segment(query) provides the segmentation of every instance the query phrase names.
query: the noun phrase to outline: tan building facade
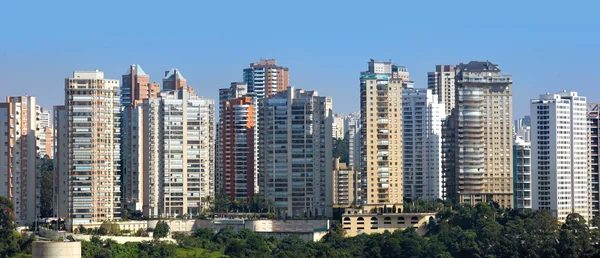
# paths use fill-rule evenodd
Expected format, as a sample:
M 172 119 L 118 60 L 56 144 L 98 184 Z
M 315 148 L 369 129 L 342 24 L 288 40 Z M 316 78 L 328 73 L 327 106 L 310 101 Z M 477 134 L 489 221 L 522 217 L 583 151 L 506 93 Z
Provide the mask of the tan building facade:
M 377 62 L 371 59 L 369 63 L 369 70 L 361 73 L 360 79 L 361 117 L 361 165 L 360 170 L 362 198 L 362 203 L 366 205 L 375 205 L 379 206 L 396 204 L 401 208 L 403 201 L 403 169 L 402 124 L 402 96 L 403 84 L 408 81 L 408 73 L 404 67 L 394 65 L 390 62 Z
M 244 69 L 243 72 L 244 82 L 248 83 L 248 93 L 255 93 L 258 99 L 272 96 L 279 92 L 285 91 L 289 86 L 289 68 L 278 66 L 275 59 L 261 59 L 259 62 L 251 63 L 249 68 Z
M 502 207 L 513 207 L 513 168 L 512 147 L 513 143 L 512 128 L 512 77 L 508 75 L 503 75 L 497 65 L 487 62 L 472 61 L 467 64 L 461 64 L 456 67 L 456 106 L 451 115 L 449 124 L 452 137 L 444 140 L 455 147 L 445 149 L 451 153 L 444 162 L 451 161 L 455 164 L 445 168 L 447 179 L 449 197 L 464 203 L 472 205 L 483 202 L 495 201 Z
M 333 160 L 333 205 L 348 206 L 353 204 L 357 201 L 356 186 L 357 186 L 356 173 L 352 166 L 347 166 L 346 163 L 340 163 L 340 158 L 338 157 Z
M 0 196 L 8 197 L 12 202 L 14 206 L 14 213 L 16 221 L 21 225 L 28 223 L 34 222 L 39 212 L 39 200 L 40 174 L 36 162 L 38 157 L 37 152 L 38 142 L 36 138 L 39 134 L 37 127 L 37 123 L 38 113 L 36 109 L 36 98 L 31 96 L 19 96 L 15 97 L 7 97 L 6 102 L 0 103 Z
M 435 217 L 435 213 L 372 213 L 368 211 L 359 209 L 347 209 L 342 216 L 342 225 L 346 233 L 347 238 L 362 234 L 384 233 L 386 231 L 392 232 L 398 230 L 404 230 L 409 227 L 413 227 L 416 228 L 418 233 L 423 234 L 426 232 L 426 226 L 430 219 Z

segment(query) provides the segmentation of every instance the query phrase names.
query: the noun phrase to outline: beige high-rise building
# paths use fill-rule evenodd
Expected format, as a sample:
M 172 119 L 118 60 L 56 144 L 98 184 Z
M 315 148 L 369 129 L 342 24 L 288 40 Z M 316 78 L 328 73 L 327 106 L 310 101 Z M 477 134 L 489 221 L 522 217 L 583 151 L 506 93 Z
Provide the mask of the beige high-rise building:
M 452 110 L 455 106 L 455 65 L 436 65 L 436 72 L 428 72 L 428 89 L 433 90 L 433 94 L 436 94 L 440 103 L 443 103 L 445 107 L 444 111 L 446 115 L 450 114 Z
M 394 203 L 398 207 L 402 207 L 403 199 L 403 158 L 402 135 L 402 91 L 409 79 L 409 74 L 405 67 L 393 65 L 391 61 L 387 62 L 377 62 L 372 59 L 369 63 L 369 70 L 361 73 L 360 77 L 361 119 L 361 164 L 360 173 L 361 181 L 362 201 L 365 205 L 382 206 L 386 205 L 389 209 Z
M 36 138 L 40 132 L 37 129 L 37 122 L 38 114 L 36 108 L 36 98 L 31 96 L 20 96 L 16 97 L 7 97 L 6 102 L 0 104 L 0 196 L 6 196 L 11 200 L 14 206 L 14 215 L 17 223 L 21 225 L 35 221 L 37 215 L 39 215 L 39 198 L 40 174 L 36 163 L 38 155 L 37 151 L 38 143 Z
M 66 226 L 69 231 L 78 225 L 120 218 L 120 202 L 121 198 L 120 185 L 120 129 L 119 80 L 105 79 L 103 71 L 95 71 L 75 71 L 72 78 L 65 79 L 65 99 L 64 118 L 57 119 L 58 151 L 55 161 L 59 169 L 58 176 L 66 174 L 67 189 L 58 189 L 59 195 L 67 198 L 66 217 Z
M 508 75 L 502 75 L 498 65 L 487 62 L 472 61 L 467 64 L 461 64 L 456 67 L 456 105 L 446 126 L 448 131 L 444 144 L 452 146 L 445 148 L 444 171 L 446 178 L 448 197 L 464 203 L 473 205 L 482 202 L 495 201 L 502 207 L 513 207 L 513 168 L 512 147 L 513 143 L 512 128 L 512 77 Z
M 249 68 L 245 68 L 243 71 L 243 79 L 247 84 L 248 93 L 253 93 L 260 99 L 274 95 L 279 92 L 285 91 L 289 86 L 289 68 L 278 66 L 275 59 L 262 59 L 258 62 L 251 63 Z
M 340 157 L 335 157 L 333 163 L 333 205 L 348 206 L 354 204 L 357 200 L 357 194 L 356 189 L 357 183 L 356 172 L 351 165 L 350 167 L 345 163 L 340 163 Z

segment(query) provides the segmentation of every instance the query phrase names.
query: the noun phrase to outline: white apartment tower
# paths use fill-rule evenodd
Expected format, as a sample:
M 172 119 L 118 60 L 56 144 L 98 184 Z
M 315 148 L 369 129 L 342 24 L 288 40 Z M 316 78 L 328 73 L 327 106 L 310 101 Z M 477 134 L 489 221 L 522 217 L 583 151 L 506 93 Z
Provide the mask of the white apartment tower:
M 333 195 L 332 190 L 333 177 L 332 166 L 332 98 L 319 96 L 316 91 L 307 91 L 290 87 L 285 91 L 278 93 L 272 97 L 261 100 L 259 104 L 259 170 L 259 188 L 262 195 L 274 201 L 274 206 L 278 215 L 291 217 L 332 216 Z
M 564 222 L 569 214 L 577 213 L 587 220 L 590 218 L 589 209 L 590 204 L 589 193 L 587 160 L 588 156 L 586 105 L 586 97 L 578 96 L 576 92 L 568 92 L 564 91 L 556 94 L 543 94 L 531 101 L 531 140 L 532 160 L 531 165 L 532 175 L 532 210 L 548 210 L 560 221 Z
M 38 143 L 36 138 L 39 134 L 37 123 L 38 113 L 36 109 L 36 98 L 31 96 L 20 96 L 16 97 L 7 97 L 6 102 L 0 104 L 0 196 L 6 196 L 11 200 L 14 206 L 14 214 L 17 223 L 21 225 L 34 222 L 39 214 L 39 200 L 40 174 L 36 163 L 38 155 L 37 151 Z
M 214 197 L 214 100 L 199 97 L 184 87 L 176 90 L 161 92 L 158 97 L 144 100 L 142 106 L 143 120 L 145 125 L 142 131 L 144 139 L 148 139 L 143 146 L 144 181 L 143 186 L 143 215 L 153 218 L 161 217 L 166 218 L 173 218 L 184 215 L 190 216 L 199 214 L 203 210 L 208 198 Z
M 402 130 L 402 94 L 403 86 L 408 80 L 409 75 L 406 68 L 394 65 L 390 62 L 377 62 L 372 59 L 368 64 L 368 71 L 362 72 L 360 76 L 361 126 L 360 138 L 361 142 L 360 176 L 361 182 L 361 200 L 365 205 L 393 207 L 394 203 L 401 208 L 403 201 L 403 154 L 402 141 L 403 137 Z
M 442 193 L 442 150 L 441 146 L 442 140 L 441 136 L 442 122 L 445 116 L 443 103 L 438 102 L 438 96 L 432 93 L 432 89 L 405 89 L 402 94 L 403 134 L 403 159 L 404 165 L 403 169 L 404 175 L 404 198 L 411 199 L 427 199 L 434 200 L 443 198 Z
M 68 230 L 83 224 L 120 218 L 120 123 L 119 80 L 105 79 L 102 71 L 75 71 L 72 78 L 65 79 L 65 119 L 59 119 L 57 129 L 59 137 L 59 152 L 63 151 L 56 161 L 62 171 L 56 171 L 59 175 L 67 173 L 67 189 L 59 189 L 67 199 L 67 213 L 66 222 Z M 66 129 L 66 137 L 59 136 L 63 134 Z

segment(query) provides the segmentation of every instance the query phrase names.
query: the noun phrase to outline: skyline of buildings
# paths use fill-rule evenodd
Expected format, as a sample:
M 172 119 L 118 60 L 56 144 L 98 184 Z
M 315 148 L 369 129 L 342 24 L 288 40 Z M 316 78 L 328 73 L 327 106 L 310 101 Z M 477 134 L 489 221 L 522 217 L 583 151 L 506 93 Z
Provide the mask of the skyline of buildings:
M 589 104 L 574 92 L 541 95 L 532 101 L 531 116 L 512 120 L 512 77 L 501 73 L 499 66 L 488 61 L 454 65 L 437 65 L 435 72 L 428 73 L 428 86 L 415 88 L 406 67 L 370 59 L 367 71 L 360 73 L 360 112 L 345 115 L 333 112 L 332 99 L 318 95 L 317 90 L 300 90 L 289 84 L 289 69 L 277 65 L 275 59 L 261 59 L 242 71 L 243 82 L 232 82 L 228 88 L 219 89 L 219 102 L 199 96 L 177 69 L 166 70 L 161 89 L 139 65 L 131 64 L 121 80 L 105 79 L 102 71 L 75 71 L 72 78 L 65 79 L 65 103 L 51 111 L 35 104 L 35 96 L 7 97 L 7 103 L 0 103 L 0 140 L 0 167 L 7 167 L 9 172 L 0 175 L 0 183 L 9 186 L 1 195 L 11 196 L 20 217 L 19 223 L 32 222 L 39 213 L 39 171 L 37 159 L 46 155 L 54 157 L 56 204 L 55 215 L 66 218 L 69 226 L 120 218 L 124 209 L 142 212 L 144 216 L 155 218 L 194 217 L 207 209 L 209 200 L 222 196 L 241 201 L 258 193 L 272 201 L 276 215 L 293 217 L 332 216 L 333 205 L 363 205 L 388 213 L 400 212 L 406 199 L 450 199 L 468 204 L 495 201 L 502 207 L 548 209 L 560 220 L 575 210 L 587 219 L 599 215 L 600 199 L 598 177 L 598 105 Z M 345 140 L 346 163 L 333 156 L 333 138 Z M 536 107 L 556 109 L 549 118 L 532 109 Z M 33 156 L 19 157 L 25 149 L 33 151 Z M 554 132 L 546 127 L 550 122 L 558 125 Z M 23 117 L 23 106 L 31 115 Z M 565 104 L 572 103 L 568 115 Z M 574 125 L 564 129 L 566 121 Z M 27 131 L 12 129 L 30 127 Z M 559 172 L 551 170 L 555 163 Z

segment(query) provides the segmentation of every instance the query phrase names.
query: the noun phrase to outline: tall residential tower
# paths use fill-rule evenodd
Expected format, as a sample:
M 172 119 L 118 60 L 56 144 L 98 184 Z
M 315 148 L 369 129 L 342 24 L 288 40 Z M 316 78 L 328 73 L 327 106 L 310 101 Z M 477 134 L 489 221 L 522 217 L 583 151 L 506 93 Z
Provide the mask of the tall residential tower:
M 445 105 L 444 110 L 445 114 L 450 114 L 452 110 L 455 106 L 455 65 L 436 65 L 436 72 L 428 72 L 428 88 L 434 91 L 432 93 L 437 95 L 440 103 L 442 103 Z
M 590 219 L 589 210 L 590 202 L 589 198 L 588 171 L 587 163 L 588 159 L 588 136 L 586 112 L 586 97 L 580 96 L 575 92 L 563 92 L 555 94 L 541 94 L 538 99 L 531 100 L 531 121 L 532 129 L 531 136 L 532 166 L 532 210 L 548 210 L 560 221 L 564 222 L 569 214 L 577 213 L 587 220 Z
M 393 65 L 391 61 L 387 62 L 377 62 L 372 59 L 368 64 L 369 69 L 360 75 L 361 141 L 361 166 L 360 171 L 362 202 L 367 205 L 382 206 L 389 204 L 396 204 L 401 208 L 403 201 L 403 149 L 402 141 L 403 137 L 402 130 L 402 96 L 403 84 L 408 81 L 409 75 L 405 67 Z
M 259 185 L 261 194 L 274 202 L 276 212 L 281 216 L 299 217 L 322 216 L 331 217 L 333 200 L 332 187 L 332 102 L 330 97 L 318 96 L 317 91 L 306 91 L 290 87 L 286 91 L 280 92 L 273 96 L 262 100 L 259 104 L 259 154 L 260 164 Z
M 444 171 L 446 179 L 448 197 L 463 203 L 473 205 L 483 202 L 495 201 L 502 207 L 513 207 L 513 200 L 512 147 L 513 143 L 512 126 L 512 77 L 508 75 L 502 75 L 498 65 L 487 62 L 472 61 L 467 64 L 461 64 L 456 67 L 455 88 L 455 107 L 445 124 L 447 132 L 445 133 L 444 144 L 452 146 L 448 148 L 444 147 Z
M 259 62 L 251 63 L 249 68 L 243 69 L 243 79 L 248 85 L 248 93 L 255 93 L 258 99 L 269 97 L 279 92 L 285 91 L 289 85 L 289 68 L 278 66 L 275 59 L 261 59 Z
M 75 71 L 72 78 L 65 79 L 65 119 L 59 119 L 57 127 L 59 136 L 66 128 L 66 137 L 59 137 L 59 148 L 65 148 L 64 156 L 60 155 L 56 161 L 61 169 L 65 169 L 67 177 L 67 187 L 65 195 L 67 199 L 67 228 L 71 229 L 77 225 L 119 218 L 120 214 L 120 143 L 119 80 L 104 79 L 104 72 L 97 71 Z M 61 159 L 66 158 L 66 163 Z M 62 170 L 57 172 L 62 175 Z

